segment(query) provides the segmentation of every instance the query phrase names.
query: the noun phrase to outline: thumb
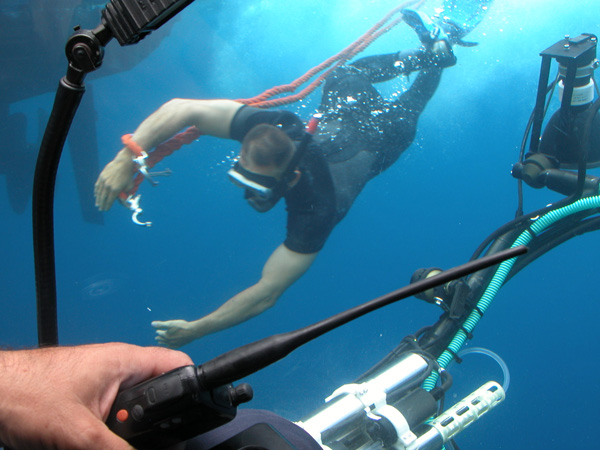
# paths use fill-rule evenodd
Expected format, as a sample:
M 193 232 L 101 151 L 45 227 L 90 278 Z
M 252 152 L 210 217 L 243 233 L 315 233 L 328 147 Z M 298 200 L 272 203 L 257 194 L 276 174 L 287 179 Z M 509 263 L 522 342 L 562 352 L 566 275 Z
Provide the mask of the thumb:
M 103 430 L 99 430 L 97 437 L 94 442 L 90 442 L 86 449 L 94 448 L 99 448 L 109 450 L 134 450 L 134 447 L 132 446 L 126 441 L 112 432 L 103 424 L 99 422 L 98 426 L 103 428 Z
M 57 442 L 57 448 L 70 448 L 86 450 L 94 448 L 108 450 L 134 450 L 134 448 L 126 441 L 112 432 L 104 423 L 88 410 L 84 411 L 77 421 L 79 425 L 70 428 L 76 432 L 70 433 L 72 442 Z

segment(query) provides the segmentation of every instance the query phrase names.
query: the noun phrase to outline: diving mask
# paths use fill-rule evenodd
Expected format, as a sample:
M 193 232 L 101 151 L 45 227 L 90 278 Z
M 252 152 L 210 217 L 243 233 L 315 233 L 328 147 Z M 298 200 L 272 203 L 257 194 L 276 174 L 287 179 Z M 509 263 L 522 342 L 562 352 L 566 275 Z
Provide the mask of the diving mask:
M 238 162 L 228 171 L 228 175 L 231 181 L 238 186 L 245 189 L 245 193 L 244 197 L 251 206 L 259 212 L 266 212 L 273 208 L 284 194 L 288 188 L 288 184 L 295 178 L 295 171 L 306 151 L 309 142 L 316 129 L 321 118 L 321 114 L 315 114 L 307 124 L 306 131 L 299 142 L 295 142 L 296 150 L 282 176 L 279 180 L 274 177 L 260 174 L 250 171 L 245 168 Z
M 245 189 L 244 199 L 258 212 L 266 212 L 273 208 L 282 196 L 285 190 L 285 186 L 282 186 L 282 182 L 274 177 L 255 173 L 246 169 L 238 162 L 228 171 L 228 175 L 231 181 L 238 186 Z
M 228 175 L 231 181 L 238 186 L 246 189 L 256 196 L 266 199 L 273 197 L 273 189 L 278 185 L 278 180 L 274 177 L 266 175 L 262 175 L 245 169 L 238 161 L 228 172 Z

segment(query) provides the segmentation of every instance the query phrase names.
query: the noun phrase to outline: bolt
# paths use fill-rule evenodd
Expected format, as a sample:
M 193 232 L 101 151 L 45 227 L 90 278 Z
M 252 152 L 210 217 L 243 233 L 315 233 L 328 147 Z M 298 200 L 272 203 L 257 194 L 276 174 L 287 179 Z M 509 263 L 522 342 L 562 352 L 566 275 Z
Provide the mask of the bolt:
M 564 48 L 567 50 L 570 49 L 570 45 L 568 44 L 564 44 Z

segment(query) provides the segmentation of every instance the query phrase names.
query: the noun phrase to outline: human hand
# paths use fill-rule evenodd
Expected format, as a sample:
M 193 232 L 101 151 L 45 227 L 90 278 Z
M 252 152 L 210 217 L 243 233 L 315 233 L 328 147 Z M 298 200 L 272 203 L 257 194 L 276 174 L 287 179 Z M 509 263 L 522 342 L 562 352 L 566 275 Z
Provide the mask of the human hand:
M 191 359 L 183 353 L 155 347 L 147 348 L 118 343 L 69 347 L 61 347 L 0 352 L 0 444 L 13 449 L 45 449 L 54 448 L 76 450 L 102 449 L 107 450 L 132 450 L 131 446 L 108 429 L 104 422 L 107 418 L 118 391 L 175 368 L 192 364 Z
M 101 212 L 109 210 L 115 200 L 121 192 L 130 190 L 133 186 L 133 180 L 132 175 L 135 171 L 136 167 L 132 153 L 127 149 L 122 149 L 111 162 L 107 164 L 100 174 L 95 184 L 94 193 L 96 201 L 95 204 Z
M 187 344 L 200 337 L 202 337 L 192 328 L 192 323 L 184 320 L 171 320 L 169 321 L 154 321 L 150 324 L 156 329 L 156 335 L 155 339 L 158 344 L 171 348 L 178 348 Z

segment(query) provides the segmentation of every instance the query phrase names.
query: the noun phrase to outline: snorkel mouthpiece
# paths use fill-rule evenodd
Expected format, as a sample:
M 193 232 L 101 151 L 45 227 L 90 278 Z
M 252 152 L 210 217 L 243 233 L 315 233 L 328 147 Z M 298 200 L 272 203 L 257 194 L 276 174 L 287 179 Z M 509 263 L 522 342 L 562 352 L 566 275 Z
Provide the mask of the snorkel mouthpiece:
M 264 198 L 254 195 L 254 192 L 246 188 L 245 192 L 244 197 L 250 206 L 258 212 L 263 213 L 268 211 L 272 209 L 277 203 L 280 197 L 268 198 Z

